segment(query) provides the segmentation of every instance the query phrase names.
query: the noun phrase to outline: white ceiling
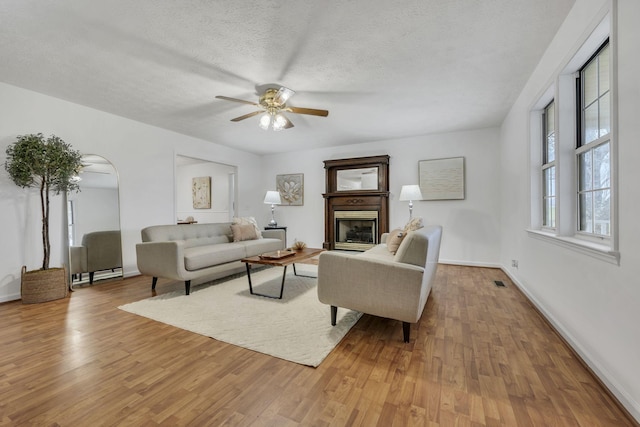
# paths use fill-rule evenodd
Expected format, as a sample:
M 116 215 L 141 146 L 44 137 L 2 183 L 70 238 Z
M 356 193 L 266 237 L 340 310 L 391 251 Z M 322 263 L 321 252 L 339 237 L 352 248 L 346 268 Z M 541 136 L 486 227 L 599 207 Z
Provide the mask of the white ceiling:
M 356 143 L 499 125 L 575 0 L 238 0 L 234 1 L 192 0 L 55 0 L 1 0 L 0 5 L 0 81 L 224 145 L 261 154 Z M 288 105 L 330 110 L 328 118 L 287 114 L 296 127 L 280 132 L 268 132 L 258 128 L 258 116 L 236 123 L 229 120 L 255 110 L 253 106 L 214 99 L 218 94 L 257 102 L 257 93 L 268 84 L 284 85 L 297 92 Z

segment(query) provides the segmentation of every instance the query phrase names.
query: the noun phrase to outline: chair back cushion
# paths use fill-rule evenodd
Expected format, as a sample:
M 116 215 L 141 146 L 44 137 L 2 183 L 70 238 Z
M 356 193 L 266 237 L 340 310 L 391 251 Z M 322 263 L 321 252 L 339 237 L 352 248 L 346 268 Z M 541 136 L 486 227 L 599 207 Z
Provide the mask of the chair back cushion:
M 82 237 L 82 244 L 86 249 L 86 263 L 87 271 L 91 272 L 114 268 L 118 268 L 122 266 L 121 246 L 121 234 L 119 230 L 111 230 L 109 231 L 99 231 L 87 233 Z

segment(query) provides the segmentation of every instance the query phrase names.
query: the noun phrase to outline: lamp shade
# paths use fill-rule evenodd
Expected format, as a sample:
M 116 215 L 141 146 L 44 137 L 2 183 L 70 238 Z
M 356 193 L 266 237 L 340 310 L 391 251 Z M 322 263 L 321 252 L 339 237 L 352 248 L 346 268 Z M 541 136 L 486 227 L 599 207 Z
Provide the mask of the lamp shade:
M 277 191 L 267 191 L 264 201 L 265 204 L 281 204 L 280 193 Z
M 403 185 L 400 192 L 399 201 L 403 201 L 422 200 L 422 196 L 421 191 L 419 185 Z

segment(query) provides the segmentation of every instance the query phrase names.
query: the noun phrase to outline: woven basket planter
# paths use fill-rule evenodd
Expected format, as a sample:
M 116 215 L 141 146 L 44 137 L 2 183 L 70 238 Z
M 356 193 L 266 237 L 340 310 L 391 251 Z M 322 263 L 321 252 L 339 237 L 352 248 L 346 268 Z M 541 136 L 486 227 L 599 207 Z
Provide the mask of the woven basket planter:
M 40 303 L 65 298 L 68 294 L 68 286 L 66 265 L 62 268 L 52 268 L 45 270 L 41 270 L 27 271 L 23 265 L 21 277 L 21 296 L 23 304 L 27 304 Z

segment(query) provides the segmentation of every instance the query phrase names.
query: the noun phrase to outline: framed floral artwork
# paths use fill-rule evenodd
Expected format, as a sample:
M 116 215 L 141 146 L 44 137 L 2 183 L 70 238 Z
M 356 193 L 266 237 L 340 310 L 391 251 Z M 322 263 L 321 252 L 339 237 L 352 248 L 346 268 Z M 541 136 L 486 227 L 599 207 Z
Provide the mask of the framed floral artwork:
M 297 174 L 285 174 L 276 176 L 276 187 L 281 196 L 281 205 L 296 206 L 302 206 L 304 203 L 304 186 L 303 173 Z

